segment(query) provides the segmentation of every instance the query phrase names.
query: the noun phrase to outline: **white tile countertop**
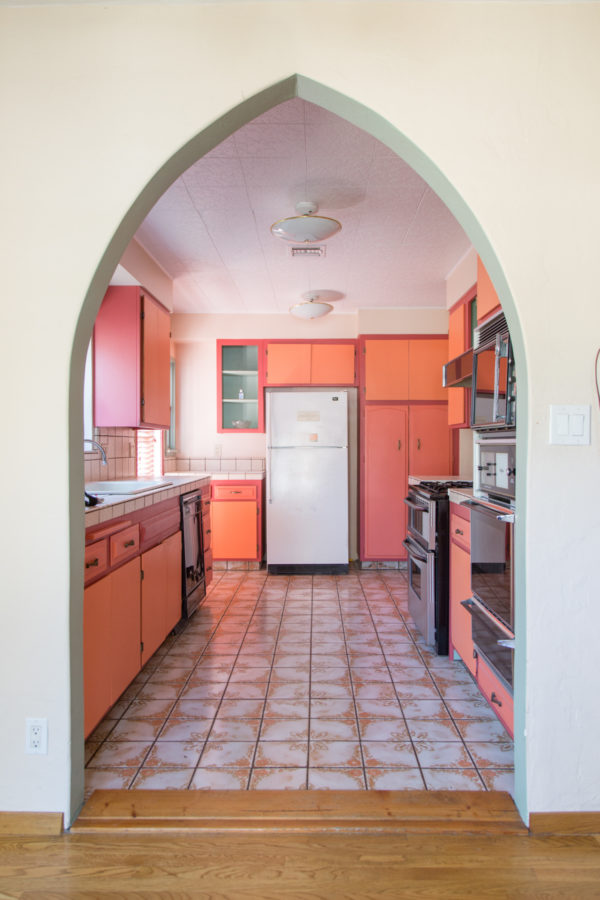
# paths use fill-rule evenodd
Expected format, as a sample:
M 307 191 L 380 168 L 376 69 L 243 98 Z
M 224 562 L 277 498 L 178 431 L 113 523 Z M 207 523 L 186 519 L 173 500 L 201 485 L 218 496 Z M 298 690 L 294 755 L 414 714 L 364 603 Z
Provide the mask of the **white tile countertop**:
M 85 508 L 85 528 L 90 527 L 133 512 L 199 488 L 213 480 L 264 480 L 264 471 L 230 472 L 185 471 L 164 473 L 164 487 L 159 486 L 150 490 L 133 494 L 98 494 L 103 500 L 99 505 Z

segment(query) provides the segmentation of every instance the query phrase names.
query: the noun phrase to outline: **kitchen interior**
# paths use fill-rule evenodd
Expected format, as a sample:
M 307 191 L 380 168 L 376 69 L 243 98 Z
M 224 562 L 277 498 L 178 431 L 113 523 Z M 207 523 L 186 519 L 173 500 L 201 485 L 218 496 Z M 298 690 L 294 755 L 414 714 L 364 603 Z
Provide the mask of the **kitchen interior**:
M 493 286 L 463 229 L 437 196 L 408 165 L 373 137 L 315 105 L 295 98 L 276 107 L 234 133 L 181 175 L 147 216 L 110 283 L 95 324 L 86 382 L 85 499 L 84 683 L 87 798 L 96 789 L 186 789 L 513 790 L 512 710 L 514 633 L 512 572 L 515 495 L 516 379 L 508 328 Z

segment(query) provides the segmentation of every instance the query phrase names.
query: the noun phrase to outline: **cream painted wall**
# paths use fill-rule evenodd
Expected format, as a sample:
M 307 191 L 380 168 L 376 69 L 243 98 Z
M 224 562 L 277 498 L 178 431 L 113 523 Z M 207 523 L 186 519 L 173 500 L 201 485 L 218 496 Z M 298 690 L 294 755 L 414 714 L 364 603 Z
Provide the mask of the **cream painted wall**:
M 104 289 L 142 217 L 181 169 L 253 115 L 295 90 L 360 124 L 406 158 L 442 196 L 470 236 L 498 290 L 515 343 L 519 382 L 516 743 L 518 804 L 525 818 L 531 810 L 599 810 L 596 648 L 588 636 L 600 632 L 600 569 L 595 565 L 600 529 L 595 502 L 600 488 L 599 415 L 594 393 L 593 362 L 600 335 L 597 271 L 597 236 L 600 232 L 600 130 L 598 125 L 600 8 L 595 4 L 400 2 L 269 2 L 248 3 L 17 6 L 0 8 L 0 72 L 3 131 L 1 158 L 3 284 L 0 380 L 3 414 L 14 438 L 2 443 L 3 492 L 0 675 L 3 739 L 0 749 L 0 808 L 62 810 L 69 820 L 82 800 L 81 573 L 83 546 L 81 387 L 85 350 Z M 592 444 L 581 448 L 548 445 L 548 408 L 550 403 L 584 403 L 592 405 Z M 24 717 L 49 717 L 49 755 L 24 755 Z M 49 481 L 36 478 L 41 436 Z

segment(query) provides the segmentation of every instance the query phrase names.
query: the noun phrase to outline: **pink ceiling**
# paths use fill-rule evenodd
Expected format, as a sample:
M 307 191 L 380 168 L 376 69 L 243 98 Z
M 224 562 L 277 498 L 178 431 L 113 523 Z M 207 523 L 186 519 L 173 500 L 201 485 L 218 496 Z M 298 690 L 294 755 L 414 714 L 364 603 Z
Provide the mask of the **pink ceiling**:
M 185 313 L 285 313 L 308 290 L 330 289 L 346 295 L 334 305 L 337 312 L 349 312 L 361 308 L 390 307 L 445 307 L 445 278 L 471 245 L 461 227 L 439 198 L 403 160 L 369 134 L 321 108 L 297 98 L 283 103 L 246 125 L 188 169 L 161 198 L 140 227 L 135 237 L 173 279 L 174 312 Z M 325 257 L 305 260 L 291 257 L 288 244 L 271 235 L 270 226 L 278 219 L 295 214 L 295 204 L 301 200 L 316 200 L 321 214 L 341 220 L 343 231 L 325 242 Z

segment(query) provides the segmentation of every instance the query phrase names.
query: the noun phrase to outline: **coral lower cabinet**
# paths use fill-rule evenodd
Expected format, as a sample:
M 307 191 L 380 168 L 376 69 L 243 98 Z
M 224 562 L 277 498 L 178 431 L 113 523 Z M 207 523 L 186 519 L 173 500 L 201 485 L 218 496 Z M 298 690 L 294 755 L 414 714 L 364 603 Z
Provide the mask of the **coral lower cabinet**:
M 361 393 L 361 559 L 365 561 L 387 560 L 403 560 L 407 555 L 402 543 L 406 536 L 406 507 L 403 500 L 408 491 L 408 474 L 423 475 L 450 474 L 452 465 L 451 440 L 447 419 L 446 393 L 442 385 L 442 367 L 447 360 L 447 337 L 373 337 L 361 338 L 362 388 Z
M 263 556 L 262 523 L 262 481 L 235 480 L 221 481 L 214 480 L 212 484 L 211 503 L 211 535 L 213 560 L 261 561 Z
M 97 316 L 94 328 L 93 347 L 94 422 L 96 427 L 125 427 L 170 428 L 170 313 L 143 288 L 135 286 L 110 286 L 107 291 Z
M 83 639 L 84 661 L 84 725 L 86 738 L 120 696 L 150 657 L 182 617 L 182 558 L 178 500 L 174 498 L 156 505 L 154 509 L 119 518 L 89 530 L 85 552 Z
M 513 736 L 513 697 L 499 678 L 475 649 L 472 637 L 472 617 L 461 603 L 471 597 L 470 520 L 469 509 L 457 503 L 450 503 L 450 613 L 449 656 L 459 657 L 475 679 L 482 694 L 510 735 Z
M 450 506 L 450 650 L 450 657 L 458 655 L 472 674 L 476 675 L 476 661 L 473 650 L 473 643 L 471 633 L 471 614 L 460 604 L 471 597 L 470 527 L 470 515 L 468 509 L 453 502 Z

